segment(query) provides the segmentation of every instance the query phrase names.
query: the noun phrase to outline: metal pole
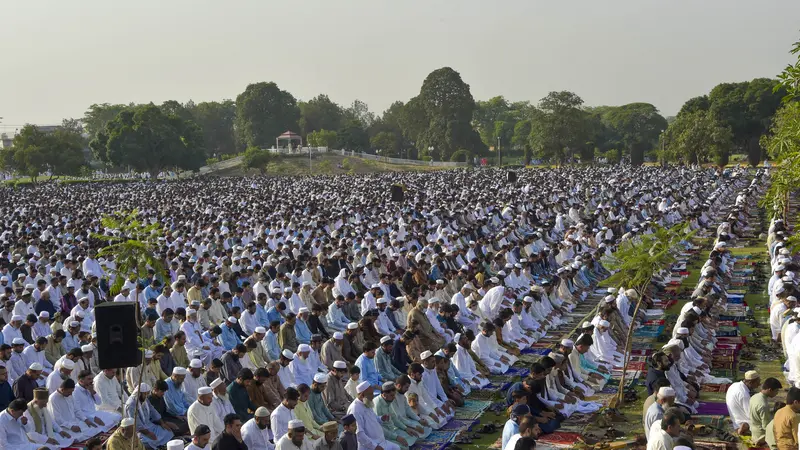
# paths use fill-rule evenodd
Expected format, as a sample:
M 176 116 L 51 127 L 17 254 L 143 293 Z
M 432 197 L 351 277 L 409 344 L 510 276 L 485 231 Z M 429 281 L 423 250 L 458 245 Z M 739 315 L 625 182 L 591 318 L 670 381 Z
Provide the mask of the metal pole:
M 502 164 L 502 159 L 500 145 L 500 136 L 498 136 L 497 139 L 498 145 L 497 143 L 498 161 L 498 166 L 501 166 Z
M 311 148 L 309 145 L 308 149 L 309 161 L 309 173 L 311 176 L 312 170 L 312 165 L 311 152 Z

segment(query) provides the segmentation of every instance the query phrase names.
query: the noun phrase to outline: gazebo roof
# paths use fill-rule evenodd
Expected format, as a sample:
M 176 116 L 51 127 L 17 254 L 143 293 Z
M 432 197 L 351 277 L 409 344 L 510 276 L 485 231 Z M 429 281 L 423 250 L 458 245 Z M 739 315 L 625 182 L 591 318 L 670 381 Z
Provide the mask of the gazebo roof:
M 290 131 L 286 131 L 279 136 L 278 139 L 298 140 L 302 140 L 301 136 L 297 134 Z

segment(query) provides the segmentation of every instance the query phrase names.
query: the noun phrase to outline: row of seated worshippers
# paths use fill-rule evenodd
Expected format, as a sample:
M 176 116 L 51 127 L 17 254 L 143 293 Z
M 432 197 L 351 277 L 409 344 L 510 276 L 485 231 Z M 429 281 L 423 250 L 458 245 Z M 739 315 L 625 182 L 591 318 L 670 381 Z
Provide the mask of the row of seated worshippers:
M 726 402 L 734 428 L 741 435 L 752 435 L 753 442 L 762 445 L 768 440 L 767 425 L 772 414 L 768 409 L 767 400 L 775 396 L 780 388 L 780 382 L 772 377 L 762 384 L 758 372 L 750 371 L 744 374 L 744 380 L 731 384 L 731 380 L 712 376 L 710 372 L 712 353 L 718 342 L 716 335 L 719 316 L 727 311 L 728 288 L 735 260 L 728 247 L 737 238 L 732 229 L 740 233 L 748 228 L 748 214 L 762 196 L 764 188 L 755 177 L 749 185 L 734 185 L 717 193 L 717 206 L 709 212 L 711 218 L 719 217 L 723 222 L 733 226 L 718 226 L 713 247 L 701 270 L 701 276 L 690 298 L 682 307 L 670 340 L 659 350 L 648 357 L 647 389 L 650 395 L 645 401 L 643 412 L 643 430 L 650 450 L 670 449 L 689 438 L 688 434 L 669 430 L 668 418 L 682 424 L 696 413 L 702 384 L 730 384 L 726 394 Z M 751 403 L 750 395 L 761 388 L 755 403 Z M 748 418 L 752 415 L 759 418 L 757 424 Z M 759 412 L 752 412 L 751 406 Z

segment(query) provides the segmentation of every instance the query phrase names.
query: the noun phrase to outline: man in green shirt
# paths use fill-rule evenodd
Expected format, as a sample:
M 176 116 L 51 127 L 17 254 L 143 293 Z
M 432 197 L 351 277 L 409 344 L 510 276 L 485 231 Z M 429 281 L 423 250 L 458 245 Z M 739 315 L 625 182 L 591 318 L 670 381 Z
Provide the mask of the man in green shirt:
M 766 430 L 768 423 L 773 419 L 772 410 L 769 404 L 769 399 L 774 398 L 782 388 L 780 381 L 775 378 L 768 378 L 762 383 L 761 391 L 750 398 L 749 412 L 750 418 L 750 422 L 751 440 L 755 446 L 762 446 L 766 441 Z
M 417 432 L 409 428 L 392 413 L 391 407 L 391 403 L 395 401 L 397 393 L 394 382 L 388 381 L 382 384 L 381 395 L 375 398 L 373 408 L 376 415 L 380 418 L 384 433 L 387 439 L 397 444 L 402 448 L 407 448 L 413 446 L 419 436 Z

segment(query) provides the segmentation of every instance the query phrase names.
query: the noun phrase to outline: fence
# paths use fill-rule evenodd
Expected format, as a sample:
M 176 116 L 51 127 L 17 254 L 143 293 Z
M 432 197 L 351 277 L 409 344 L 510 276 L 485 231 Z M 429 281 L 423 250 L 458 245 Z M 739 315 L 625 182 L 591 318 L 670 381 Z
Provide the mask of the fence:
M 461 162 L 447 162 L 425 161 L 385 157 L 359 152 L 343 150 L 338 150 L 338 152 L 344 156 L 355 157 L 383 162 L 393 164 L 424 166 L 437 167 L 467 167 L 469 163 Z

